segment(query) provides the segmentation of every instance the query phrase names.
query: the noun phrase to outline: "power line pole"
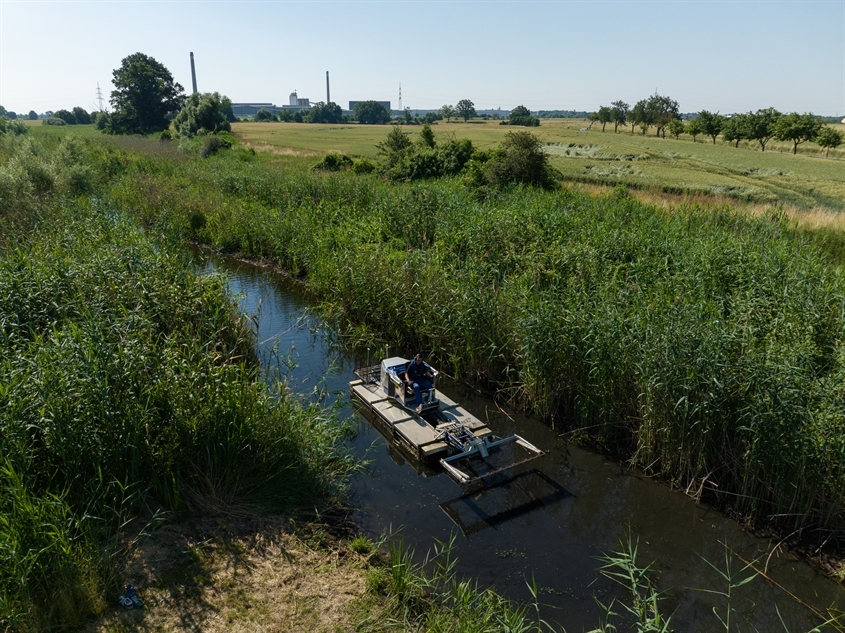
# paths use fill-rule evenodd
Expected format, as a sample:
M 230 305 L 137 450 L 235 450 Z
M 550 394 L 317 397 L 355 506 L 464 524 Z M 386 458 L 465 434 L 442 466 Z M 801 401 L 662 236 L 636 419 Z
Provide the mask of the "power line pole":
M 100 112 L 104 112 L 103 101 L 103 96 L 98 82 L 97 85 L 96 96 Z
M 398 108 L 400 112 L 404 112 L 402 105 L 402 100 L 401 81 L 399 84 L 399 95 Z

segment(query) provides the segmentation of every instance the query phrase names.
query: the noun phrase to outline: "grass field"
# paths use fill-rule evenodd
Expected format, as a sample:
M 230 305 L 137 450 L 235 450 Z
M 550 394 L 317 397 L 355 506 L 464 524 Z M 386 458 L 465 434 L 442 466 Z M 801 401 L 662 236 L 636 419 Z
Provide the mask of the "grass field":
M 551 120 L 531 130 L 542 138 L 555 166 L 566 180 L 614 186 L 621 183 L 643 191 L 722 198 L 754 204 L 791 206 L 799 210 L 825 209 L 838 211 L 845 208 L 845 172 L 842 161 L 845 151 L 837 148 L 826 160 L 820 147 L 810 143 L 801 145 L 797 156 L 791 155 L 791 144 L 771 141 L 763 154 L 756 144 L 742 143 L 738 149 L 720 141 L 714 146 L 709 137 L 699 136 L 697 142 L 682 134 L 680 140 L 630 133 L 630 128 L 615 135 L 610 127 L 603 133 L 598 126 L 588 131 L 581 120 Z M 376 156 L 376 144 L 382 141 L 390 130 L 390 126 L 328 125 L 308 125 L 289 123 L 240 123 L 233 126 L 236 135 L 257 149 L 288 156 L 314 157 L 333 152 L 370 157 Z M 512 128 L 490 121 L 477 123 L 441 122 L 433 127 L 436 135 L 470 139 L 477 148 L 494 148 Z M 410 125 L 405 131 L 415 134 L 422 128 Z

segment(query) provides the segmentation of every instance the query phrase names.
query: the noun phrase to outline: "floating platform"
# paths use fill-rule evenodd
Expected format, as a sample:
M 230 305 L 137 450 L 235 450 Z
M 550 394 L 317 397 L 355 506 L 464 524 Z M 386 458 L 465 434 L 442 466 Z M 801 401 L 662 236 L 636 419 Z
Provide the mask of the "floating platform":
M 437 410 L 422 415 L 413 412 L 398 404 L 395 399 L 386 395 L 384 389 L 378 384 L 356 380 L 349 383 L 352 397 L 377 419 L 386 435 L 422 463 L 430 463 L 449 456 L 452 450 L 435 425 L 452 422 L 458 422 L 471 431 L 477 437 L 481 438 L 492 435 L 492 431 L 480 420 L 464 409 L 449 397 L 438 391 L 439 406 Z

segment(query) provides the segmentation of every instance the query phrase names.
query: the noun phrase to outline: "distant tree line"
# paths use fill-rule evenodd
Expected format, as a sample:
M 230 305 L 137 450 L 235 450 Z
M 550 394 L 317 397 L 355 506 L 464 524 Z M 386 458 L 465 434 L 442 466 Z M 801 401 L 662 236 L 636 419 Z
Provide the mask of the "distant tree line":
M 81 107 L 49 113 L 42 123 L 48 125 L 96 124 L 99 129 L 112 134 L 148 134 L 158 132 L 167 133 L 172 121 L 178 135 L 187 137 L 228 132 L 234 117 L 230 99 L 215 92 L 185 96 L 182 86 L 174 81 L 169 70 L 153 58 L 137 52 L 123 59 L 120 68 L 113 70 L 114 89 L 111 94 L 112 113 L 89 113 Z M 608 124 L 613 124 L 615 134 L 620 127 L 631 126 L 631 135 L 638 127 L 644 136 L 653 127 L 656 135 L 665 138 L 667 131 L 677 139 L 683 133 L 690 134 L 694 143 L 699 135 L 709 136 L 715 145 L 718 136 L 738 147 L 740 140 L 756 141 L 763 152 L 771 138 L 792 142 L 794 154 L 800 144 L 813 140 L 828 152 L 843 143 L 843 133 L 824 125 L 823 119 L 810 113 L 781 113 L 772 107 L 729 117 L 703 110 L 684 124 L 681 118 L 678 101 L 656 93 L 631 106 L 620 99 L 587 115 L 590 128 L 598 122 L 604 132 Z M 283 109 L 276 114 L 264 109 L 258 111 L 253 120 L 260 121 L 277 120 L 316 123 L 340 123 L 350 120 L 337 103 L 319 102 L 303 112 Z M 422 118 L 412 116 L 410 110 L 405 109 L 397 122 L 408 124 L 422 123 L 428 126 L 438 120 L 461 117 L 466 122 L 478 116 L 472 99 L 462 99 L 453 106 L 448 104 Z M 391 121 L 391 112 L 376 100 L 357 102 L 351 118 L 362 124 L 384 124 Z M 532 127 L 540 124 L 540 117 L 549 116 L 550 110 L 535 115 L 522 104 L 513 109 L 502 124 Z M 13 121 L 18 115 L 0 106 L 0 118 Z M 571 114 L 565 111 L 553 111 L 558 115 Z M 39 116 L 33 111 L 29 112 L 30 119 Z
M 598 110 L 587 115 L 590 129 L 595 124 L 601 124 L 603 133 L 608 124 L 613 124 L 615 134 L 620 126 L 631 125 L 631 135 L 638 127 L 644 136 L 651 128 L 655 128 L 655 135 L 665 138 L 666 132 L 678 139 L 681 133 L 689 134 L 695 142 L 698 135 L 709 136 L 715 144 L 719 136 L 738 147 L 741 140 L 758 143 L 762 152 L 771 139 L 792 142 L 795 155 L 799 144 L 812 140 L 826 150 L 827 156 L 830 149 L 840 146 L 844 140 L 842 132 L 824 125 L 824 119 L 810 113 L 800 114 L 796 112 L 784 114 L 773 108 L 760 109 L 754 112 L 729 116 L 702 110 L 685 123 L 680 117 L 678 102 L 668 97 L 655 94 L 648 98 L 638 101 L 633 107 L 621 100 L 612 102 L 609 106 L 601 106 Z
M 27 115 L 19 114 L 14 111 L 10 111 L 1 105 L 0 106 L 0 116 L 9 120 L 15 120 L 20 117 L 22 118 L 25 117 L 30 120 L 36 120 L 40 117 L 34 110 L 30 110 Z
M 538 118 L 544 119 L 545 118 L 558 118 L 581 119 L 587 119 L 590 113 L 587 111 L 563 110 L 539 110 L 537 113 Z

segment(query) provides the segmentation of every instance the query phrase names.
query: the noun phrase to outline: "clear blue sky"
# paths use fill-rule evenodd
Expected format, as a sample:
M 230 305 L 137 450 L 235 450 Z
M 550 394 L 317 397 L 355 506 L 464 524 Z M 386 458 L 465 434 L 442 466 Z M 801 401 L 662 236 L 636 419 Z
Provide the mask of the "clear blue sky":
M 632 103 L 657 91 L 679 101 L 682 113 L 706 109 L 730 113 L 772 106 L 780 110 L 845 116 L 845 0 L 805 1 L 563 1 L 356 1 L 156 1 L 0 0 L 0 105 L 17 112 L 56 110 L 78 106 L 94 110 L 97 81 L 108 100 L 113 71 L 125 56 L 141 51 L 163 63 L 188 92 L 191 87 L 189 52 L 195 52 L 199 91 L 219 91 L 234 100 L 286 103 L 292 90 L 313 101 L 326 100 L 325 72 L 331 71 L 331 99 L 346 108 L 349 100 L 390 100 L 396 109 L 400 82 L 404 107 L 427 109 L 469 98 L 480 108 L 512 108 L 593 110 L 618 98 Z

